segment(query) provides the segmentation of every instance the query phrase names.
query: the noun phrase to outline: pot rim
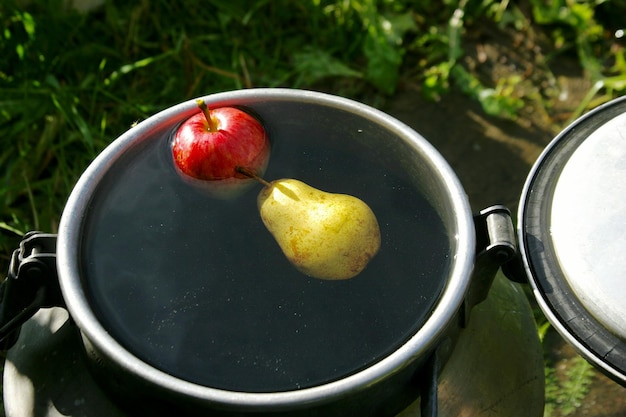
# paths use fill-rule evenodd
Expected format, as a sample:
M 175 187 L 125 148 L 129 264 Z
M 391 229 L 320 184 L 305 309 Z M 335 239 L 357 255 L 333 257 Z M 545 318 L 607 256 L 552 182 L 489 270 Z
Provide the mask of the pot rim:
M 195 98 L 170 107 L 154 115 L 130 129 L 110 144 L 85 170 L 70 195 L 60 221 L 57 248 L 57 266 L 60 286 L 69 312 L 83 334 L 98 351 L 153 385 L 199 400 L 213 402 L 225 407 L 242 407 L 280 410 L 297 406 L 327 403 L 347 394 L 360 391 L 394 374 L 431 351 L 454 319 L 464 300 L 470 280 L 475 254 L 475 233 L 473 219 L 468 199 L 458 178 L 443 156 L 425 139 L 413 129 L 384 112 L 353 100 L 323 93 L 304 90 L 277 88 L 259 88 L 218 93 L 202 97 L 208 105 L 229 106 L 244 102 L 293 101 L 319 104 L 358 114 L 381 125 L 406 139 L 424 155 L 438 173 L 441 182 L 447 187 L 450 207 L 454 224 L 455 235 L 450 238 L 457 250 L 451 256 L 448 280 L 434 309 L 424 325 L 402 345 L 386 357 L 358 372 L 338 380 L 313 387 L 290 391 L 262 393 L 237 392 L 203 386 L 174 377 L 146 363 L 121 346 L 101 325 L 90 305 L 81 283 L 79 263 L 79 245 L 82 228 L 82 219 L 97 185 L 116 160 L 136 143 L 138 139 L 157 131 L 164 122 L 182 121 L 198 111 Z

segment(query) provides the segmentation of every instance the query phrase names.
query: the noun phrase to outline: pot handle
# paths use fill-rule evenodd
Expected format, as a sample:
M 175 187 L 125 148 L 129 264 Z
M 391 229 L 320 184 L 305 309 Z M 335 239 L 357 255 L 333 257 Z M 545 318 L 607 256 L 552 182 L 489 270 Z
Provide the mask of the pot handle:
M 28 232 L 20 243 L 19 248 L 14 251 L 11 258 L 6 279 L 0 285 L 0 350 L 7 350 L 16 342 L 22 324 L 32 317 L 40 308 L 57 307 L 65 307 L 58 280 L 56 264 L 56 247 L 57 235 L 38 232 Z
M 517 251 L 515 233 L 509 209 L 502 205 L 495 205 L 480 211 L 474 218 L 476 234 L 476 258 L 469 289 L 461 313 L 461 322 L 464 328 L 469 319 L 469 315 L 472 308 L 486 299 L 498 269 L 515 258 Z

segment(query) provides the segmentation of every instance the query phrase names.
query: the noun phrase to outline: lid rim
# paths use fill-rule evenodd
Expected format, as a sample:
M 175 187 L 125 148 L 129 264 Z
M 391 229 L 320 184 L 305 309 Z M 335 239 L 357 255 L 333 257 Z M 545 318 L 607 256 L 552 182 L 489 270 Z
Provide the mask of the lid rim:
M 526 274 L 538 303 L 545 316 L 560 334 L 584 357 L 609 377 L 622 385 L 626 385 L 626 342 L 611 332 L 590 313 L 585 306 L 577 297 L 565 278 L 558 262 L 550 236 L 550 213 L 552 198 L 559 174 L 572 154 L 587 137 L 589 133 L 618 115 L 626 112 L 626 96 L 598 107 L 577 120 L 556 136 L 544 150 L 532 168 L 522 191 L 518 213 L 518 242 Z

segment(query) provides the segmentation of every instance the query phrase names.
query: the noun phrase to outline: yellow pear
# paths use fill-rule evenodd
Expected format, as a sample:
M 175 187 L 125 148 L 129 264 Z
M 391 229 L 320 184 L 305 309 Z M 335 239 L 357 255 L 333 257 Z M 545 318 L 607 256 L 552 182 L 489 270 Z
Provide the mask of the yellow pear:
M 378 251 L 380 246 L 380 233 L 377 219 L 368 205 L 359 199 L 349 195 L 324 192 L 295 179 L 281 179 L 270 182 L 264 182 L 265 187 L 258 196 L 258 206 L 262 220 L 268 230 L 273 236 L 290 262 L 304 274 L 318 279 L 337 280 L 352 278 L 361 272 Z

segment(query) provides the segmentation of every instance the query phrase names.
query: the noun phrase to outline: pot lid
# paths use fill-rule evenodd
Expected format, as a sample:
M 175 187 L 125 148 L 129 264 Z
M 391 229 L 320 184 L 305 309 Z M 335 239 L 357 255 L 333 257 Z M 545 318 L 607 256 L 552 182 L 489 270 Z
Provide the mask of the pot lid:
M 553 140 L 537 161 L 528 178 L 521 198 L 518 221 L 520 249 L 528 277 L 540 306 L 552 324 L 583 356 L 621 384 L 626 382 L 626 258 L 622 253 L 626 248 L 626 96 L 599 107 L 576 121 Z

